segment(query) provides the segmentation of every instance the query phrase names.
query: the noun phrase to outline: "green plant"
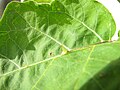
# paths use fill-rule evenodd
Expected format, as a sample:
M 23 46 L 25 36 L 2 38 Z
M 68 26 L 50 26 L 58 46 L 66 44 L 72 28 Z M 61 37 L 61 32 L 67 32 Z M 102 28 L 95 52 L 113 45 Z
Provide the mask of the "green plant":
M 39 4 L 36 2 L 30 1 L 22 3 L 16 2 L 12 2 L 8 5 L 0 22 L 0 90 L 79 90 L 119 90 L 119 77 L 120 73 L 119 69 L 120 67 L 119 63 L 120 55 L 120 41 L 110 41 L 115 32 L 115 24 L 113 19 L 110 13 L 101 4 L 96 1 L 92 0 L 56 0 L 48 4 Z
M 23 0 L 26 1 L 35 1 L 39 3 L 40 2 L 41 3 L 45 3 L 43 2 L 48 3 L 49 3 L 53 0 Z

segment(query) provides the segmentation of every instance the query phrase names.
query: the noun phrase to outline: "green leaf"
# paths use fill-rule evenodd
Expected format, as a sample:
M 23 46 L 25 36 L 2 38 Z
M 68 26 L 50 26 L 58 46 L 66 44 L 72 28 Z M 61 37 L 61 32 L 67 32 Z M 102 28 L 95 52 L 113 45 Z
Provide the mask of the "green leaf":
M 112 43 L 100 44 L 87 47 L 79 49 L 72 51 L 65 55 L 58 55 L 54 57 L 46 59 L 42 61 L 32 63 L 26 66 L 20 67 L 20 68 L 15 64 L 12 61 L 5 59 L 1 61 L 1 71 L 2 75 L 0 75 L 0 89 L 6 90 L 10 90 L 10 89 L 14 90 L 18 89 L 19 90 L 31 90 L 29 89 L 36 90 L 38 89 L 43 90 L 79 90 L 77 89 L 84 90 L 88 90 L 88 86 L 90 87 L 89 90 L 112 90 L 118 86 L 119 82 L 119 78 L 120 72 L 119 73 L 120 65 L 118 64 L 120 57 L 120 42 L 115 42 L 117 43 Z M 111 81 L 116 84 L 111 86 L 111 85 L 110 81 Z M 106 87 L 105 84 L 109 84 Z
M 23 0 L 26 1 L 35 1 L 39 3 L 49 3 L 53 0 Z
M 120 29 L 118 32 L 118 38 L 119 36 L 118 40 L 120 40 Z
M 99 82 L 99 76 L 97 80 L 95 76 L 100 70 L 104 69 L 110 62 L 119 59 L 120 53 L 119 51 L 120 47 L 119 48 L 120 43 L 118 42 L 114 43 L 98 44 L 95 43 L 100 43 L 104 41 L 109 41 L 113 35 L 115 31 L 115 24 L 113 19 L 110 14 L 102 5 L 95 1 L 91 0 L 60 0 L 56 0 L 51 3 L 47 4 L 39 4 L 33 1 L 21 3 L 17 2 L 13 2 L 8 5 L 2 18 L 0 22 L 0 90 L 40 90 L 69 90 L 87 88 L 85 84 L 90 82 L 88 81 L 92 78 L 98 90 L 102 88 L 106 90 L 106 88 L 103 83 Z M 91 84 L 87 84 L 88 87 Z
M 46 58 L 49 55 L 45 53 L 47 53 L 54 52 L 55 56 L 61 52 L 61 46 L 62 46 L 69 51 L 72 49 L 77 48 L 104 41 L 109 40 L 110 40 L 113 35 L 115 31 L 115 24 L 112 17 L 104 7 L 98 3 L 94 1 L 90 1 L 85 4 L 85 1 L 79 2 L 69 2 L 66 0 L 64 3 L 57 1 L 52 2 L 51 5 L 47 4 L 44 4 L 40 5 L 36 3 L 32 2 L 21 3 L 15 2 L 11 3 L 7 8 L 1 21 L 0 25 L 2 38 L 0 38 L 0 43 L 1 41 L 0 48 L 1 49 L 0 53 L 8 57 L 9 58 L 15 58 L 16 54 L 17 56 L 20 51 L 20 55 L 27 47 L 27 50 L 31 49 L 36 51 L 36 47 L 39 54 L 39 55 Z M 12 51 L 8 49 L 12 49 L 13 47 L 14 51 Z M 72 6 L 74 5 L 75 9 Z M 45 55 L 42 54 L 44 53 Z

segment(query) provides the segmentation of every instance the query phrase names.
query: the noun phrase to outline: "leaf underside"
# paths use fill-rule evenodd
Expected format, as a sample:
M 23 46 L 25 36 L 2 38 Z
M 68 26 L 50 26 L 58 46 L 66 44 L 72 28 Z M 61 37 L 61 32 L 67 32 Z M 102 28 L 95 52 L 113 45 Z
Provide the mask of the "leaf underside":
M 93 0 L 56 0 L 48 4 L 39 4 L 35 2 L 31 1 L 25 2 L 23 3 L 13 2 L 8 5 L 0 22 L 0 90 L 79 90 L 77 89 L 84 90 L 113 90 L 120 83 L 115 80 L 118 80 L 118 69 L 113 72 L 112 70 L 117 67 L 114 65 L 120 66 L 117 63 L 120 57 L 120 42 L 118 41 L 116 42 L 97 44 L 106 41 L 110 41 L 115 31 L 115 24 L 113 19 L 109 12 L 100 4 Z M 110 80 L 117 84 L 110 85 L 107 78 L 112 76 L 116 76 L 116 78 Z M 105 83 L 107 83 L 109 87 L 105 86 Z

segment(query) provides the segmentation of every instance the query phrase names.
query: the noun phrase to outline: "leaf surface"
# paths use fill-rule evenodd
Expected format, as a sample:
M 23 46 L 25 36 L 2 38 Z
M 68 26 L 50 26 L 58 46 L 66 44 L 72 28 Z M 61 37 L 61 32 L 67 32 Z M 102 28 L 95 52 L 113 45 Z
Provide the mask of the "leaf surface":
M 98 88 L 105 88 L 94 76 L 107 65 L 112 61 L 119 59 L 120 53 L 118 50 L 120 49 L 119 42 L 114 43 L 98 44 L 94 44 L 105 41 L 109 41 L 113 35 L 115 31 L 115 24 L 112 17 L 109 13 L 102 5 L 95 1 L 91 0 L 73 0 L 75 1 L 69 0 L 56 0 L 49 4 L 40 4 L 31 1 L 22 3 L 14 2 L 10 3 L 7 7 L 3 16 L 0 22 L 0 90 L 32 90 L 30 89 L 37 90 L 65 90 L 82 89 L 85 84 L 93 77 L 96 82 L 95 82 L 98 86 Z M 76 49 L 81 47 L 83 49 Z
M 35 1 L 39 3 L 49 3 L 53 0 L 23 0 L 26 1 Z

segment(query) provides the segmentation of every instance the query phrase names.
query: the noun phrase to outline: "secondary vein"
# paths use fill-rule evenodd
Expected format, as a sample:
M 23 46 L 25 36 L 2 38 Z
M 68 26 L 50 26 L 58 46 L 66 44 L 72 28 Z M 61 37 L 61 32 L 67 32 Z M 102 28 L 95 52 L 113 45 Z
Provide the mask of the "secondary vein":
M 18 69 L 8 72 L 4 74 L 0 75 L 0 77 L 7 76 L 8 75 L 16 72 L 24 69 L 29 68 L 36 65 L 47 62 L 54 59 L 62 56 L 63 55 L 57 55 L 57 56 L 46 59 L 32 64 L 22 67 L 21 67 Z

